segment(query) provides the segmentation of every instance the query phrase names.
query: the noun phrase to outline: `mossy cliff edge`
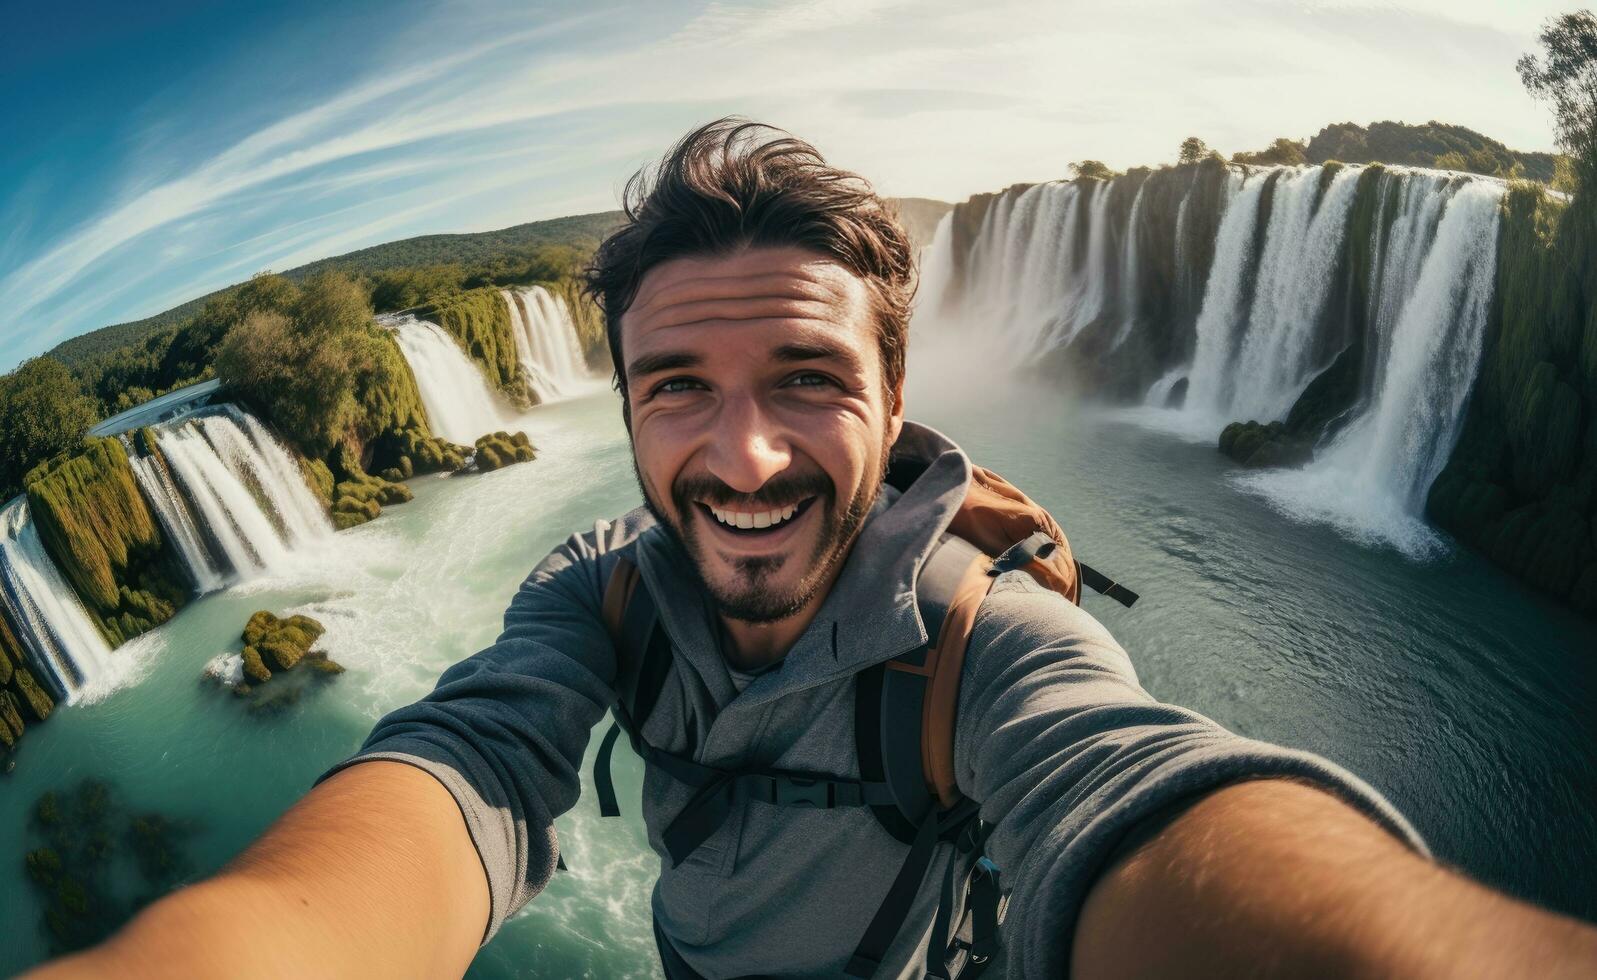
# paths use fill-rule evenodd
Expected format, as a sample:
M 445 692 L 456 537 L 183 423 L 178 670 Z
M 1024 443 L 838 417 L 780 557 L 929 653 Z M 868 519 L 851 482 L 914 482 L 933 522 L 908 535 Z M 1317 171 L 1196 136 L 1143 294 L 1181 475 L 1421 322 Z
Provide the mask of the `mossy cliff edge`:
M 42 721 L 48 718 L 54 707 L 53 700 L 27 668 L 23 649 L 3 612 L 0 612 L 0 749 L 10 749 L 22 737 L 27 721 Z
M 1487 329 L 1481 367 L 1457 448 L 1429 492 L 1426 511 L 1433 520 L 1526 582 L 1597 616 L 1597 374 L 1597 204 L 1588 193 L 1566 204 L 1534 184 L 1516 184 L 1505 196 L 1498 251 L 1497 289 Z
M 89 614 L 113 647 L 168 620 L 186 599 L 187 592 L 174 558 L 140 492 L 123 446 L 114 438 L 88 438 L 78 452 L 58 457 L 32 470 L 24 480 L 32 518 L 48 553 L 79 595 Z

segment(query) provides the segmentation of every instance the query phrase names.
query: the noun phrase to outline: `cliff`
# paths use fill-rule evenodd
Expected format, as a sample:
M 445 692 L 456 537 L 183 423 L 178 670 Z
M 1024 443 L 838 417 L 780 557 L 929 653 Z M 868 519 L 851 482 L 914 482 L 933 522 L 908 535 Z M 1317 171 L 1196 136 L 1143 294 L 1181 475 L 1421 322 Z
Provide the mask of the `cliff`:
M 30 472 L 25 481 L 31 512 L 46 550 L 78 593 L 98 627 L 113 647 L 168 620 L 186 599 L 186 589 L 158 525 L 138 489 L 124 448 L 116 439 L 87 438 L 78 452 L 54 459 Z
M 1597 203 L 1580 197 L 1567 206 L 1535 185 L 1515 185 L 1505 199 L 1498 256 L 1497 286 L 1480 371 L 1461 437 L 1448 465 L 1431 488 L 1426 507 L 1432 519 L 1521 578 L 1588 613 L 1597 614 L 1597 429 L 1597 255 L 1594 249 Z

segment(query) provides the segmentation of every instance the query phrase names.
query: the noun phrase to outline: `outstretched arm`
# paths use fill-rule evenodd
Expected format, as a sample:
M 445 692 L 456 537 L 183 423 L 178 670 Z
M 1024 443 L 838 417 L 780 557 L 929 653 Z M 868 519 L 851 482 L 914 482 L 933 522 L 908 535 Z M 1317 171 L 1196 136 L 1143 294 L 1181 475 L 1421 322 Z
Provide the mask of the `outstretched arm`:
M 1450 978 L 1467 976 L 1543 978 L 1588 977 L 1597 971 L 1597 928 L 1509 898 L 1430 862 L 1362 814 L 1318 788 L 1272 778 L 1236 784 L 1205 796 L 1108 869 L 1090 892 L 1075 930 L 1071 976 L 1083 978 L 1283 976 Z
M 319 785 L 275 822 L 258 841 L 214 877 L 174 893 L 151 905 L 101 946 L 48 965 L 27 976 L 27 980 L 106 977 L 121 979 L 213 977 L 429 977 L 462 975 L 482 941 L 490 910 L 485 872 L 454 798 L 433 776 L 405 763 L 374 761 L 349 767 Z

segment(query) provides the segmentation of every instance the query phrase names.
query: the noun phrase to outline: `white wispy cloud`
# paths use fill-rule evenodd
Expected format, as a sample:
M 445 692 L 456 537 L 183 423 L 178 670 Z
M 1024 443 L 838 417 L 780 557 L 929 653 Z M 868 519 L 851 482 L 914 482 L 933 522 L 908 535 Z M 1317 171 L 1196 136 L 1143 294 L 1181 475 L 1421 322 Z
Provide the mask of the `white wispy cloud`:
M 126 186 L 141 187 L 76 228 L 19 256 L 20 231 L 0 232 L 0 308 L 8 309 L 12 335 L 0 338 L 12 361 L 70 333 L 148 313 L 244 276 L 406 234 L 503 226 L 577 202 L 608 207 L 624 178 L 692 124 L 734 111 L 785 125 L 890 192 L 956 198 L 1016 181 L 1058 177 L 1071 160 L 1092 156 L 1118 166 L 1168 161 L 1181 137 L 1195 132 L 1227 152 L 1262 145 L 1277 135 L 1307 136 L 1327 122 L 1384 118 L 1457 120 L 1524 149 L 1547 147 L 1546 117 L 1522 93 L 1503 54 L 1531 46 L 1536 26 L 1557 7 L 1542 0 L 1507 7 L 1468 0 L 1393 3 L 1134 0 L 1113 5 L 999 0 L 980 6 L 950 0 L 817 0 L 763 7 L 715 0 L 649 38 L 618 42 L 626 15 L 598 13 L 482 32 L 478 42 L 454 48 L 429 43 L 433 25 L 422 24 L 359 82 L 261 128 L 211 156 L 178 166 L 162 179 L 131 174 Z M 510 24 L 520 8 L 502 7 L 489 22 Z M 85 279 L 102 284 L 93 296 L 78 294 Z

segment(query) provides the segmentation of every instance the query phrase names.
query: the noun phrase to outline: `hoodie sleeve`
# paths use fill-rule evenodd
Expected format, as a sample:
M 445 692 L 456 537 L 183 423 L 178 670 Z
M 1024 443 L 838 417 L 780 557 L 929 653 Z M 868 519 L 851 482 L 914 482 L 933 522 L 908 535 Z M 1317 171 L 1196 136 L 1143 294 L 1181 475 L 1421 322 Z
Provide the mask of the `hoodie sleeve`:
M 999 868 L 1011 901 L 1003 930 L 1010 977 L 1066 977 L 1077 916 L 1092 884 L 1130 832 L 1165 809 L 1237 781 L 1263 777 L 1289 777 L 1317 784 L 1361 811 L 1424 854 L 1426 847 L 1414 829 L 1377 791 L 1347 771 L 1315 755 L 1240 737 L 1195 712 L 1158 702 L 1141 688 L 1128 656 L 1093 617 L 1018 571 L 1002 576 L 979 611 L 967 653 L 956 727 L 955 766 L 961 790 L 982 803 L 982 818 L 996 825 L 986 851 Z
M 410 764 L 433 775 L 455 798 L 487 875 L 492 905 L 485 944 L 514 912 L 546 886 L 556 866 L 558 849 L 553 820 L 573 806 L 579 795 L 581 761 L 593 728 L 611 704 L 616 655 L 599 614 L 602 594 L 600 548 L 606 527 L 603 523 L 594 534 L 575 535 L 544 558 L 521 585 L 504 616 L 504 631 L 492 646 L 446 669 L 432 692 L 418 702 L 393 711 L 378 722 L 357 754 L 324 773 L 318 782 L 351 765 L 378 759 Z

